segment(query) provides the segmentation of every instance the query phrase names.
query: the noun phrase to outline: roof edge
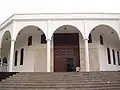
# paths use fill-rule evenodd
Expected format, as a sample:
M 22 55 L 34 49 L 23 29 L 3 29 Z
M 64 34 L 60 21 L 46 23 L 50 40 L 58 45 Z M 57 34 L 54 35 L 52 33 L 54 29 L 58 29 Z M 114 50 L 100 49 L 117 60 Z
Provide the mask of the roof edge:
M 90 12 L 88 12 L 84 13 L 86 12 L 81 13 L 83 12 L 79 13 L 75 12 L 71 13 L 73 12 L 69 13 L 19 13 L 11 15 L 11 16 L 2 23 L 0 25 L 0 30 L 4 27 L 9 23 L 12 21 L 13 21 L 14 17 L 14 16 L 19 15 L 45 15 L 43 14 L 48 15 L 52 15 L 52 14 L 56 15 L 61 14 L 59 15 L 66 14 L 101 14 L 106 15 L 104 14 L 116 15 L 120 15 L 120 13 L 110 13 L 98 12 L 99 13 L 95 12 L 97 13 L 93 12 L 88 13 Z

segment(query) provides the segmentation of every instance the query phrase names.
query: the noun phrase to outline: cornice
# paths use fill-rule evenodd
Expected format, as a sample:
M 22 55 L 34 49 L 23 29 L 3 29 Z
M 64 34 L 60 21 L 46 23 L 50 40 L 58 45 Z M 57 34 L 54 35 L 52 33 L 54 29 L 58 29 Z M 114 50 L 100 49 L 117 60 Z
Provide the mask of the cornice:
M 116 20 L 120 21 L 120 13 L 29 13 L 27 14 L 14 14 L 10 17 L 4 22 L 0 25 L 0 30 L 4 27 L 8 25 L 10 25 L 8 24 L 12 21 L 21 21 L 19 20 L 24 21 L 35 20 L 33 21 L 37 20 L 35 21 L 42 20 Z

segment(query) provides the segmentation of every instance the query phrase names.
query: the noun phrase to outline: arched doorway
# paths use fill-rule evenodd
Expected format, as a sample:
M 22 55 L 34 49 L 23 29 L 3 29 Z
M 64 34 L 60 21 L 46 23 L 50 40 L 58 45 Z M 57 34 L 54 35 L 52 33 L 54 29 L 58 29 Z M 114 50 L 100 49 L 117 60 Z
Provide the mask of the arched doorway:
M 118 35 L 116 31 L 111 27 L 107 25 L 99 25 L 94 28 L 93 29 L 89 35 L 89 39 L 90 43 L 89 41 L 90 55 L 89 53 L 90 57 L 90 67 L 91 71 L 108 71 L 115 70 L 115 68 L 118 69 L 120 68 L 119 65 L 120 61 L 119 57 L 120 47 L 119 48 L 120 44 L 120 43 Z
M 6 31 L 3 36 L 1 46 L 1 62 L 2 66 L 1 64 L 2 68 L 1 68 L 3 72 L 4 72 L 8 71 L 9 59 L 10 51 L 11 41 L 10 43 L 11 35 L 9 31 Z
M 80 51 L 79 46 L 80 48 L 79 42 L 80 40 L 78 39 L 82 37 L 82 36 L 78 29 L 76 27 L 68 25 L 64 25 L 60 27 L 54 32 L 53 38 L 54 48 L 54 71 L 57 72 L 71 72 L 75 71 L 75 69 L 78 65 L 80 68 L 80 54 L 79 49 Z

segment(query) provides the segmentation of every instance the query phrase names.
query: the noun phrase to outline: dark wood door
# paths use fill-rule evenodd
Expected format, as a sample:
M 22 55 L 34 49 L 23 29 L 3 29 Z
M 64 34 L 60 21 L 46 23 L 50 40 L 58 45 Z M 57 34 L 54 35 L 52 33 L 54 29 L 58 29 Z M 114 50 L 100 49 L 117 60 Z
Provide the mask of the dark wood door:
M 54 36 L 54 43 L 55 41 L 54 45 L 54 71 L 57 72 L 69 72 L 74 71 L 76 66 L 80 66 L 79 54 L 79 39 L 77 38 L 80 38 L 75 36 L 78 34 L 66 34 L 68 35 L 64 34 L 60 35 L 59 33 L 58 37 L 55 37 Z M 60 42 L 56 41 L 58 38 L 58 40 L 62 39 Z M 62 41 L 65 40 L 67 40 L 66 43 L 65 41 Z M 78 41 L 76 41 L 77 39 Z M 73 37 L 74 36 L 76 37 Z M 67 39 L 70 39 L 68 40 Z M 59 43 L 56 43 L 57 42 Z M 56 40 L 55 39 L 56 38 Z
M 62 47 L 55 47 L 54 50 L 54 60 L 55 58 L 54 63 L 55 63 L 54 66 L 55 72 L 59 71 L 60 72 L 65 72 L 66 70 L 65 71 L 66 65 L 66 61 L 65 63 L 66 59 L 66 49 Z

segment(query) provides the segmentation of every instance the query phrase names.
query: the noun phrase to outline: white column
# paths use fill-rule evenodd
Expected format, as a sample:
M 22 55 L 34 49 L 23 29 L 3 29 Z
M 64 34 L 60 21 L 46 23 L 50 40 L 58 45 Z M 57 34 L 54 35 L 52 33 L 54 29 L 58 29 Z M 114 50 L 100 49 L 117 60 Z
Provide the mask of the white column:
M 11 40 L 11 42 L 10 53 L 9 66 L 9 72 L 12 72 L 12 68 L 14 60 L 14 50 L 15 40 Z
M 50 44 L 51 40 L 49 39 L 47 39 L 47 72 L 50 72 Z
M 85 54 L 86 66 L 86 71 L 90 71 L 89 60 L 89 50 L 88 43 L 88 39 L 84 39 L 85 47 Z

